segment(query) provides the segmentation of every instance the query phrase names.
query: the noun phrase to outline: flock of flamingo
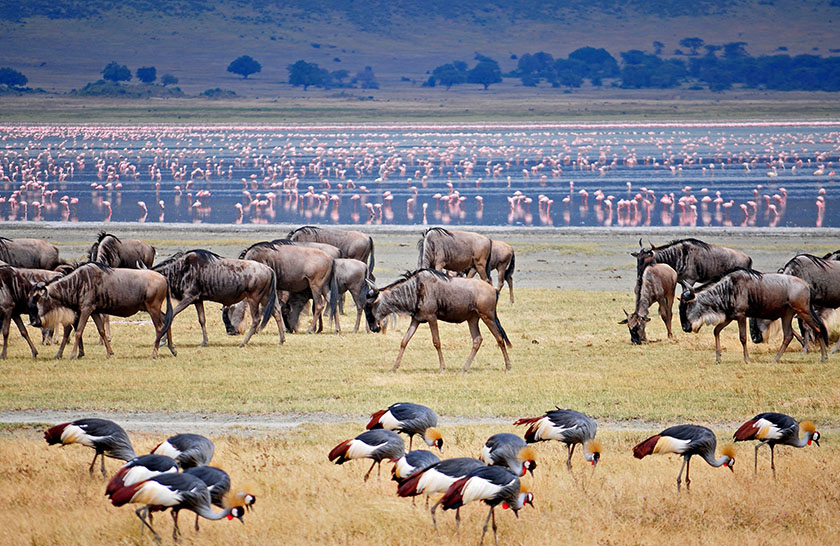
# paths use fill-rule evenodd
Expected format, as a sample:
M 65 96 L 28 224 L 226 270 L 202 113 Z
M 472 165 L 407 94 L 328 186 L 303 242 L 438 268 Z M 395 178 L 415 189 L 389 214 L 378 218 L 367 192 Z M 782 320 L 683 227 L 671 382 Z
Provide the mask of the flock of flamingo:
M 830 125 L 791 126 L 705 126 L 687 127 L 639 126 L 583 127 L 342 127 L 8 126 L 0 128 L 0 218 L 7 220 L 263 223 L 311 221 L 353 224 L 467 224 L 644 226 L 657 225 L 823 226 L 826 222 L 827 191 L 834 187 L 840 146 L 840 132 Z

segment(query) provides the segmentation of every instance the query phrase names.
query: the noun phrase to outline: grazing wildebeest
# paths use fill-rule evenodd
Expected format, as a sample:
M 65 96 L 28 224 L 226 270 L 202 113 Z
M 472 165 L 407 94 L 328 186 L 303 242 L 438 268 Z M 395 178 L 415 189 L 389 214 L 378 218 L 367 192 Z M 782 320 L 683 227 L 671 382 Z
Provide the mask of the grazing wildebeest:
M 295 244 L 320 250 L 335 260 L 343 257 L 343 254 L 340 249 L 331 244 L 314 242 L 292 241 Z M 272 241 L 274 243 L 283 245 L 286 239 L 277 239 Z
M 275 242 L 262 242 L 256 243 L 245 249 L 240 255 L 241 259 L 253 260 L 269 266 L 276 274 L 277 291 L 298 292 L 310 289 L 313 300 L 313 318 L 307 333 L 315 333 L 320 316 L 328 300 L 330 304 L 330 310 L 334 307 L 337 296 L 337 290 L 334 273 L 334 260 L 318 249 L 298 245 L 288 240 L 279 240 Z M 227 321 L 225 317 L 231 310 L 226 307 L 223 311 L 223 319 Z
M 343 258 L 353 258 L 368 263 L 369 272 L 373 273 L 375 263 L 374 254 L 374 244 L 372 238 L 358 231 L 322 228 L 314 226 L 304 226 L 288 232 L 287 238 L 296 242 L 316 242 L 329 244 L 338 248 L 341 252 Z
M 731 272 L 715 283 L 703 286 L 696 293 L 691 287 L 683 292 L 679 308 L 682 328 L 686 332 L 697 332 L 705 324 L 715 324 L 716 362 L 720 364 L 720 331 L 733 320 L 738 321 L 740 341 L 743 347 L 744 360 L 748 363 L 747 336 L 747 317 L 771 319 L 781 318 L 784 339 L 774 360 L 779 360 L 793 337 L 791 322 L 794 316 L 798 316 L 804 323 L 819 333 L 822 361 L 826 359 L 827 329 L 811 303 L 809 287 L 806 282 L 796 277 L 780 274 L 764 274 L 748 269 L 738 269 Z
M 439 227 L 433 227 L 424 231 L 422 238 L 418 241 L 417 246 L 419 252 L 418 263 L 418 268 L 427 268 L 441 271 L 445 269 L 457 272 L 464 272 L 474 267 L 483 281 L 490 283 L 490 267 L 492 250 L 492 241 L 488 238 L 477 233 L 461 231 L 452 231 Z
M 677 274 L 668 264 L 654 264 L 645 268 L 641 285 L 636 295 L 636 306 L 633 313 L 629 314 L 625 311 L 626 318 L 618 324 L 627 324 L 630 332 L 631 342 L 637 345 L 647 341 L 645 329 L 646 324 L 650 319 L 648 315 L 649 308 L 654 302 L 658 302 L 658 312 L 666 327 L 668 338 L 673 338 L 671 326 L 672 314 L 672 307 L 675 295 L 675 289 L 677 282 Z
M 788 261 L 778 272 L 803 279 L 811 289 L 811 304 L 816 307 L 821 318 L 827 311 L 840 307 L 840 261 L 828 260 L 807 254 L 800 254 Z M 761 343 L 772 321 L 763 319 L 751 318 L 750 323 L 750 331 L 752 339 L 755 343 Z M 840 345 L 840 341 L 832 348 L 831 353 L 835 352 Z M 806 346 L 809 340 L 803 340 L 794 334 Z
M 38 352 L 34 345 L 22 320 L 19 315 L 28 313 L 28 303 L 29 293 L 32 286 L 28 279 L 13 267 L 4 264 L 0 269 L 0 326 L 2 324 L 3 346 L 0 358 L 5 359 L 6 357 L 10 324 L 12 319 L 22 335 L 29 345 L 33 358 L 37 357 Z
M 428 322 L 432 335 L 432 340 L 439 357 L 440 371 L 445 369 L 437 321 L 456 323 L 467 321 L 473 341 L 472 349 L 463 367 L 463 372 L 468 369 L 482 342 L 478 321 L 482 320 L 494 336 L 502 352 L 507 370 L 512 368 L 506 347 L 511 344 L 496 314 L 497 292 L 485 281 L 462 277 L 451 277 L 432 269 L 420 269 L 406 274 L 400 279 L 381 289 L 377 289 L 372 283 L 366 299 L 365 312 L 370 331 L 379 332 L 382 319 L 393 313 L 411 315 L 411 322 L 401 342 L 401 346 L 392 371 L 398 368 L 406 347 L 420 323 Z
M 27 279 L 31 286 L 41 282 L 48 282 L 72 271 L 75 267 L 68 264 L 64 264 L 57 270 L 50 270 L 34 268 L 16 268 L 17 271 Z M 53 332 L 47 329 L 42 329 L 42 343 L 46 345 L 52 343 Z M 83 345 L 80 349 L 80 356 L 84 355 Z M 65 328 L 72 328 L 68 324 Z
M 500 292 L 505 282 L 508 283 L 510 303 L 514 304 L 513 283 L 513 275 L 515 267 L 515 253 L 513 247 L 507 243 L 496 240 L 492 240 L 491 249 L 491 253 L 488 270 L 495 270 L 498 276 L 496 292 Z M 468 276 L 473 277 L 477 271 L 474 267 L 469 269 Z
M 654 263 L 666 263 L 676 271 L 678 281 L 685 289 L 697 283 L 706 283 L 720 279 L 727 273 L 737 268 L 751 269 L 752 265 L 752 259 L 741 251 L 716 245 L 711 245 L 696 239 L 688 238 L 671 242 L 659 247 L 644 248 L 640 239 L 640 250 L 630 254 L 637 258 L 637 290 L 641 283 L 642 275 L 646 267 Z
M 141 267 L 152 268 L 156 252 L 155 248 L 144 241 L 137 239 L 121 239 L 112 234 L 107 233 L 103 231 L 98 234 L 97 240 L 91 247 L 88 253 L 88 261 L 102 263 L 113 268 L 120 268 L 137 269 Z
M 76 338 L 71 359 L 76 358 L 87 319 L 92 317 L 100 335 L 104 340 L 108 357 L 114 354 L 104 332 L 104 327 L 101 315 L 107 314 L 123 317 L 128 317 L 140 311 L 146 311 L 151 317 L 156 333 L 152 358 L 156 357 L 161 339 L 169 330 L 173 314 L 166 278 L 155 272 L 147 270 L 115 269 L 99 263 L 86 263 L 67 275 L 46 283 L 40 283 L 33 288 L 29 300 L 30 323 L 37 327 L 43 326 L 55 330 L 58 325 L 64 326 L 77 322 Z M 60 358 L 70 331 L 66 329 L 57 357 Z M 165 315 L 161 311 L 165 300 L 167 305 Z M 170 340 L 169 346 L 171 353 L 176 354 Z
M 41 239 L 29 238 L 8 239 L 0 236 L 0 261 L 15 267 L 42 269 L 47 269 L 51 270 L 61 264 L 57 247 Z
M 250 307 L 252 322 L 251 327 L 240 346 L 245 346 L 253 334 L 263 328 L 272 315 L 277 322 L 281 345 L 285 339 L 281 317 L 276 305 L 276 284 L 274 271 L 266 265 L 249 260 L 224 258 L 207 250 L 198 249 L 177 253 L 152 268 L 164 276 L 169 284 L 172 295 L 178 302 L 173 313 L 173 317 L 190 305 L 195 306 L 203 337 L 200 347 L 208 344 L 203 301 L 213 301 L 226 306 L 243 301 Z M 259 317 L 260 305 L 263 310 L 261 323 Z

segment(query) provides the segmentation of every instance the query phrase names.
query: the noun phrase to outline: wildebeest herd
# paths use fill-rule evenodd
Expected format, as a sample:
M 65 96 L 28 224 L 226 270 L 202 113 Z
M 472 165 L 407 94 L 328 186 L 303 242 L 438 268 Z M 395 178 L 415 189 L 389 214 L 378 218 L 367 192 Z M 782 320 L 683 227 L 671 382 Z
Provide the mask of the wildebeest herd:
M 752 269 L 752 259 L 740 251 L 689 238 L 675 241 L 659 247 L 645 248 L 640 240 L 640 251 L 631 253 L 637 259 L 636 304 L 635 311 L 619 323 L 628 325 L 632 342 L 637 345 L 647 340 L 645 332 L 649 306 L 656 301 L 669 337 L 672 337 L 671 322 L 674 290 L 678 282 L 682 288 L 679 306 L 680 325 L 685 332 L 698 332 L 703 325 L 714 325 L 716 363 L 721 361 L 720 333 L 730 322 L 737 322 L 745 362 L 749 361 L 747 343 L 748 320 L 752 340 L 757 343 L 765 342 L 770 322 L 780 319 L 783 339 L 775 358 L 779 360 L 794 337 L 802 344 L 803 350 L 809 350 L 811 339 L 817 340 L 820 346 L 822 362 L 826 359 L 828 332 L 823 318 L 840 305 L 840 262 L 836 262 L 840 252 L 830 253 L 821 258 L 807 254 L 796 255 L 776 273 L 763 273 Z M 801 334 L 794 332 L 792 320 L 798 318 Z M 697 288 L 693 288 L 695 283 L 703 283 Z
M 339 305 L 343 292 L 350 292 L 356 307 L 355 331 L 359 330 L 363 311 L 368 331 L 379 332 L 392 314 L 411 317 L 393 368 L 397 370 L 407 345 L 420 323 L 429 323 L 441 368 L 445 369 L 437 321 L 468 323 L 473 347 L 462 369 L 467 370 L 482 342 L 479 320 L 489 328 L 503 353 L 506 370 L 512 367 L 506 348 L 511 344 L 496 314 L 497 292 L 490 283 L 491 271 L 498 271 L 498 291 L 506 281 L 513 301 L 514 250 L 510 245 L 475 233 L 435 228 L 426 229 L 418 243 L 418 267 L 380 289 L 374 283 L 374 239 L 360 232 L 305 226 L 289 232 L 286 238 L 254 243 L 243 250 L 237 258 L 222 257 L 206 249 L 180 251 L 154 265 L 155 249 L 146 242 L 102 232 L 91 246 L 87 262 L 71 264 L 59 260 L 57 247 L 38 239 L 0 239 L 0 273 L 4 335 L 3 358 L 6 353 L 9 322 L 13 319 L 36 357 L 38 353 L 19 315 L 27 313 L 33 326 L 42 328 L 46 340 L 56 333 L 62 336 L 56 358 L 60 358 L 73 330 L 75 335 L 71 358 L 84 356 L 83 334 L 88 318 L 92 318 L 109 357 L 113 354 L 107 316 L 128 317 L 142 310 L 148 313 L 156 330 L 152 357 L 156 357 L 164 335 L 171 354 L 176 355 L 171 326 L 175 316 L 191 305 L 195 306 L 202 333 L 201 346 L 208 345 L 204 301 L 220 302 L 226 331 L 232 335 L 244 333 L 243 346 L 274 317 L 282 345 L 287 330 L 296 331 L 300 313 L 311 299 L 313 316 L 306 332 L 322 331 L 324 311 L 339 332 Z M 246 333 L 246 313 L 252 319 Z M 471 278 L 476 272 L 482 280 Z

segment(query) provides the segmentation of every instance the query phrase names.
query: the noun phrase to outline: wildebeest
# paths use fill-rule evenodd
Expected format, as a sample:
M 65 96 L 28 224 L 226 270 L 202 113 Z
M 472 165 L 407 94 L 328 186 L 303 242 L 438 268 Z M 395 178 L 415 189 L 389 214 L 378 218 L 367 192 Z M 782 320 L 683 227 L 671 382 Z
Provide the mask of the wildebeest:
M 28 279 L 13 267 L 4 264 L 0 269 L 0 326 L 2 324 L 3 346 L 0 358 L 6 359 L 10 321 L 14 321 L 22 336 L 29 345 L 33 358 L 37 357 L 38 352 L 34 345 L 22 320 L 19 315 L 28 313 L 28 305 L 29 293 L 32 286 Z
M 137 239 L 121 239 L 114 235 L 103 231 L 98 234 L 97 240 L 90 248 L 88 254 L 88 261 L 102 263 L 113 268 L 122 268 L 137 269 L 141 267 L 152 268 L 156 251 L 154 247 L 144 241 Z
M 840 262 L 828 260 L 807 254 L 799 254 L 787 262 L 778 272 L 800 278 L 806 282 L 810 288 L 811 294 L 811 304 L 817 308 L 821 317 L 826 310 L 840 308 Z M 752 339 L 755 343 L 761 343 L 764 339 L 764 335 L 772 321 L 753 318 L 750 322 L 750 332 Z M 834 353 L 840 345 L 840 340 L 832 349 Z M 808 344 L 806 339 L 802 344 Z
M 41 239 L 33 238 L 22 238 L 10 239 L 0 236 L 0 261 L 15 267 L 46 269 L 51 270 L 61 264 L 57 247 Z
M 195 306 L 202 333 L 201 347 L 208 344 L 203 301 L 212 301 L 228 306 L 244 300 L 251 310 L 252 325 L 239 347 L 245 346 L 256 331 L 263 328 L 272 315 L 277 322 L 281 345 L 285 340 L 282 318 L 276 307 L 276 285 L 274 271 L 266 265 L 249 260 L 224 258 L 208 250 L 198 249 L 177 253 L 155 266 L 153 270 L 163 275 L 169 284 L 172 295 L 178 302 L 173 313 L 173 317 L 190 305 Z M 259 317 L 259 310 L 262 305 L 263 312 L 261 323 Z
M 515 253 L 512 246 L 502 241 L 492 240 L 489 267 L 489 271 L 496 270 L 498 277 L 496 290 L 500 292 L 505 282 L 507 282 L 509 289 L 509 295 L 510 303 L 514 304 L 513 283 L 513 275 L 515 267 Z M 468 275 L 470 277 L 474 276 L 476 272 L 476 268 L 470 268 Z
M 464 272 L 474 267 L 483 281 L 490 282 L 490 268 L 492 243 L 490 239 L 477 233 L 462 231 L 453 231 L 438 227 L 433 227 L 424 231 L 422 238 L 418 241 L 417 246 L 419 252 L 418 263 L 418 268 L 427 268 L 441 271 L 446 270 L 457 272 Z
M 288 240 L 279 240 L 274 242 L 262 242 L 256 243 L 245 249 L 240 255 L 241 259 L 253 260 L 269 266 L 276 274 L 277 291 L 286 291 L 292 293 L 310 290 L 313 298 L 313 318 L 307 333 L 315 332 L 322 311 L 329 300 L 331 309 L 334 307 L 337 295 L 334 273 L 334 260 L 318 249 L 298 245 Z M 226 307 L 223 311 L 223 319 L 229 321 L 225 317 L 231 310 Z
M 640 250 L 630 254 L 637 258 L 637 290 L 641 283 L 642 275 L 646 267 L 654 263 L 665 263 L 672 267 L 677 273 L 677 281 L 682 285 L 684 289 L 697 283 L 706 283 L 720 279 L 727 273 L 737 268 L 751 269 L 753 260 L 743 252 L 733 249 L 715 245 L 711 245 L 696 239 L 689 238 L 669 242 L 665 246 L 644 248 L 640 239 Z
M 636 305 L 633 313 L 629 314 L 625 311 L 626 318 L 618 324 L 627 324 L 630 332 L 631 342 L 637 345 L 647 341 L 645 329 L 646 324 L 650 319 L 648 315 L 649 308 L 654 302 L 658 303 L 658 312 L 666 327 L 668 338 L 673 338 L 671 326 L 672 314 L 672 307 L 675 295 L 675 289 L 677 282 L 677 274 L 668 264 L 654 264 L 645 268 L 641 285 L 636 295 Z
M 736 269 L 715 283 L 702 287 L 696 293 L 691 287 L 683 292 L 679 306 L 682 329 L 686 332 L 696 332 L 705 324 L 715 324 L 716 362 L 720 363 L 720 331 L 733 320 L 738 321 L 740 341 L 743 347 L 744 360 L 748 363 L 747 336 L 747 317 L 771 319 L 781 318 L 784 338 L 774 360 L 778 361 L 793 337 L 791 323 L 794 316 L 798 316 L 803 322 L 819 334 L 823 362 L 826 357 L 827 330 L 811 302 L 810 290 L 806 282 L 796 277 L 780 274 L 764 274 L 748 269 Z
M 369 272 L 373 272 L 375 263 L 374 254 L 374 243 L 372 238 L 358 231 L 322 228 L 314 226 L 304 226 L 288 232 L 287 239 L 296 242 L 314 242 L 330 244 L 338 248 L 341 252 L 343 258 L 353 258 L 368 263 Z
M 380 290 L 372 285 L 367 295 L 365 307 L 366 320 L 371 331 L 378 333 L 382 319 L 393 313 L 411 315 L 411 322 L 401 342 L 401 346 L 392 371 L 398 368 L 406 347 L 420 323 L 429 322 L 433 344 L 439 356 L 440 370 L 445 369 L 437 321 L 456 323 L 467 321 L 473 341 L 472 349 L 463 367 L 463 372 L 468 369 L 482 342 L 478 322 L 481 318 L 495 338 L 502 352 L 507 370 L 512 368 L 506 346 L 512 346 L 499 321 L 496 311 L 497 293 L 490 284 L 480 280 L 461 277 L 451 277 L 432 269 L 420 269 L 406 274 L 401 278 Z
M 52 270 L 33 268 L 15 268 L 17 272 L 25 277 L 31 286 L 41 282 L 46 283 L 72 271 L 76 267 L 69 264 L 64 264 L 56 270 Z M 47 329 L 42 329 L 42 344 L 51 344 L 53 332 Z M 80 356 L 84 356 L 84 351 L 83 346 L 80 346 Z M 71 328 L 71 324 L 64 327 Z
M 150 316 L 156 331 L 152 358 L 156 357 L 161 339 L 168 332 L 173 314 L 166 278 L 156 272 L 147 270 L 115 269 L 99 263 L 86 263 L 67 275 L 46 283 L 40 283 L 33 288 L 29 300 L 30 322 L 37 327 L 45 326 L 55 330 L 58 325 L 64 326 L 77 321 L 76 338 L 71 358 L 76 358 L 83 333 L 88 318 L 93 318 L 100 335 L 104 339 L 108 357 L 113 354 L 109 341 L 105 336 L 103 323 L 101 315 L 106 314 L 123 317 L 128 317 L 140 311 L 146 311 Z M 60 359 L 69 331 L 65 328 L 65 335 L 57 356 Z M 170 339 L 169 347 L 171 352 L 176 355 Z M 166 313 L 162 313 L 164 299 L 166 303 Z

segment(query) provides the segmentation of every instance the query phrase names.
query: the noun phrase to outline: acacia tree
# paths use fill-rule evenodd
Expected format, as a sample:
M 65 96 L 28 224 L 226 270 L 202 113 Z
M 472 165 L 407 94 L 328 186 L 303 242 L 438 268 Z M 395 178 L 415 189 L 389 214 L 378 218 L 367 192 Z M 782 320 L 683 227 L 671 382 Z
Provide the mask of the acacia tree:
M 115 82 L 126 81 L 130 81 L 132 77 L 131 72 L 126 65 L 121 65 L 114 61 L 110 61 L 101 72 L 104 79 Z
M 149 67 L 141 67 L 136 70 L 136 77 L 141 81 L 148 84 L 153 82 L 157 79 L 156 72 L 156 68 L 153 66 Z
M 27 77 L 20 72 L 9 67 L 0 68 L 0 85 L 5 85 L 9 87 L 25 86 L 28 81 Z
M 468 83 L 478 83 L 483 85 L 486 91 L 492 83 L 498 83 L 502 81 L 501 71 L 497 62 L 487 57 L 477 56 L 479 60 L 478 64 L 468 72 L 467 79 Z
M 326 80 L 325 74 L 326 70 L 322 69 L 315 63 L 309 63 L 303 60 L 299 60 L 293 64 L 286 66 L 289 73 L 289 83 L 294 86 L 303 86 L 305 92 L 309 86 L 320 86 L 324 84 Z
M 703 46 L 704 42 L 705 41 L 698 37 L 687 37 L 680 40 L 679 45 L 685 47 L 689 48 L 691 51 L 691 55 L 697 55 L 698 50 Z
M 243 79 L 247 79 L 250 74 L 261 72 L 261 64 L 248 55 L 243 55 L 232 61 L 227 68 L 227 71 L 233 73 L 238 74 L 243 76 Z
M 453 85 L 461 84 L 467 82 L 467 64 L 461 61 L 455 61 L 452 63 L 438 66 L 433 70 L 432 77 L 435 82 L 445 86 L 447 91 Z
M 161 79 L 161 83 L 164 87 L 168 85 L 174 85 L 178 83 L 178 78 L 171 74 L 167 73 L 162 75 Z

